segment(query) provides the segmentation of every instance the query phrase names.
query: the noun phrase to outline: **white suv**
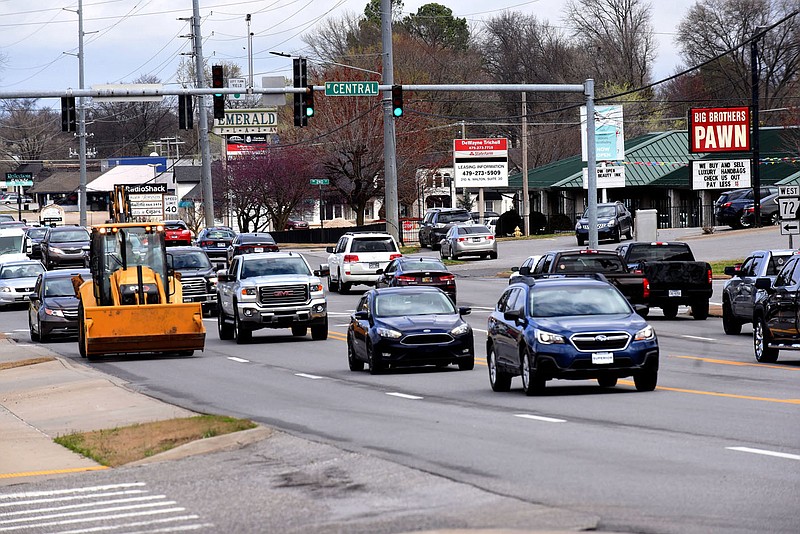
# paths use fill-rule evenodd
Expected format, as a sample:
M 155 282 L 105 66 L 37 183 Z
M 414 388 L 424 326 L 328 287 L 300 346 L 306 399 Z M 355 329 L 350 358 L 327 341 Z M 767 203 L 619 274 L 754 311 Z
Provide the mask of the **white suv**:
M 393 259 L 401 256 L 397 243 L 389 233 L 357 232 L 348 232 L 341 237 L 335 247 L 327 247 L 326 251 L 330 253 L 327 266 L 327 275 L 328 290 L 346 294 L 353 284 L 374 285 L 380 276 L 379 271 L 386 268 L 387 264 Z M 326 270 L 324 265 L 321 270 Z

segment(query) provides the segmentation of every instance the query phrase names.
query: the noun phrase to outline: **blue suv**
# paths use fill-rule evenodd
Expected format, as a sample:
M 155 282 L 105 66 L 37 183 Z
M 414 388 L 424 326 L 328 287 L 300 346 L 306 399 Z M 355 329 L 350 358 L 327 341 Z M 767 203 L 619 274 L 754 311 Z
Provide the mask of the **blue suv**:
M 527 395 L 542 393 L 549 379 L 596 379 L 601 387 L 614 387 L 619 378 L 632 376 L 637 391 L 651 391 L 656 388 L 659 363 L 659 348 L 655 331 L 634 309 L 617 289 L 604 280 L 600 273 L 589 277 L 574 277 L 554 276 L 539 278 L 521 276 L 504 291 L 488 320 L 487 361 L 491 388 L 495 391 L 509 391 L 513 376 L 521 376 L 523 389 Z

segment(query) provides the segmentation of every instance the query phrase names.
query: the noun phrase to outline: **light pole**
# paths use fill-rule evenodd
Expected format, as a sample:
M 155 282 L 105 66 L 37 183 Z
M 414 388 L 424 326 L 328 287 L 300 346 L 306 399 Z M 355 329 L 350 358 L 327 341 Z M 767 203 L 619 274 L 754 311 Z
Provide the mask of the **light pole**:
M 327 60 L 316 59 L 303 56 L 298 56 L 282 52 L 275 51 L 271 51 L 268 53 L 278 56 L 290 58 L 298 57 L 302 57 L 308 61 L 319 64 L 326 64 L 339 66 L 354 70 L 355 70 L 372 74 L 379 76 L 382 74 L 376 71 L 345 64 Z

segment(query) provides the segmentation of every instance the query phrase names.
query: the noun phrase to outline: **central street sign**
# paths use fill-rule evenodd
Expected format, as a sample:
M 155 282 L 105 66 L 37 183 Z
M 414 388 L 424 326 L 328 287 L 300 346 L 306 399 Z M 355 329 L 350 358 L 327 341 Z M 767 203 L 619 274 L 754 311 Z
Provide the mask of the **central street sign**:
M 325 96 L 377 96 L 379 93 L 379 83 L 376 81 L 360 81 L 358 82 L 325 82 Z
M 329 179 L 325 178 L 321 179 L 319 178 L 315 179 L 313 178 L 311 179 L 310 180 L 310 185 L 329 185 Z

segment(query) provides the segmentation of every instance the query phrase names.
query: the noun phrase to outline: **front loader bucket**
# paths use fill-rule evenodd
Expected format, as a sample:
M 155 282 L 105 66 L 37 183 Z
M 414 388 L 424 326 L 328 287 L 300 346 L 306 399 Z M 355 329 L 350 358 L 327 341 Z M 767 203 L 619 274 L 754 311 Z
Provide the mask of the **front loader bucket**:
M 86 356 L 90 357 L 110 354 L 186 352 L 204 349 L 205 329 L 202 318 L 202 309 L 200 303 L 172 303 L 168 304 L 134 305 L 107 307 L 84 307 L 85 342 Z

